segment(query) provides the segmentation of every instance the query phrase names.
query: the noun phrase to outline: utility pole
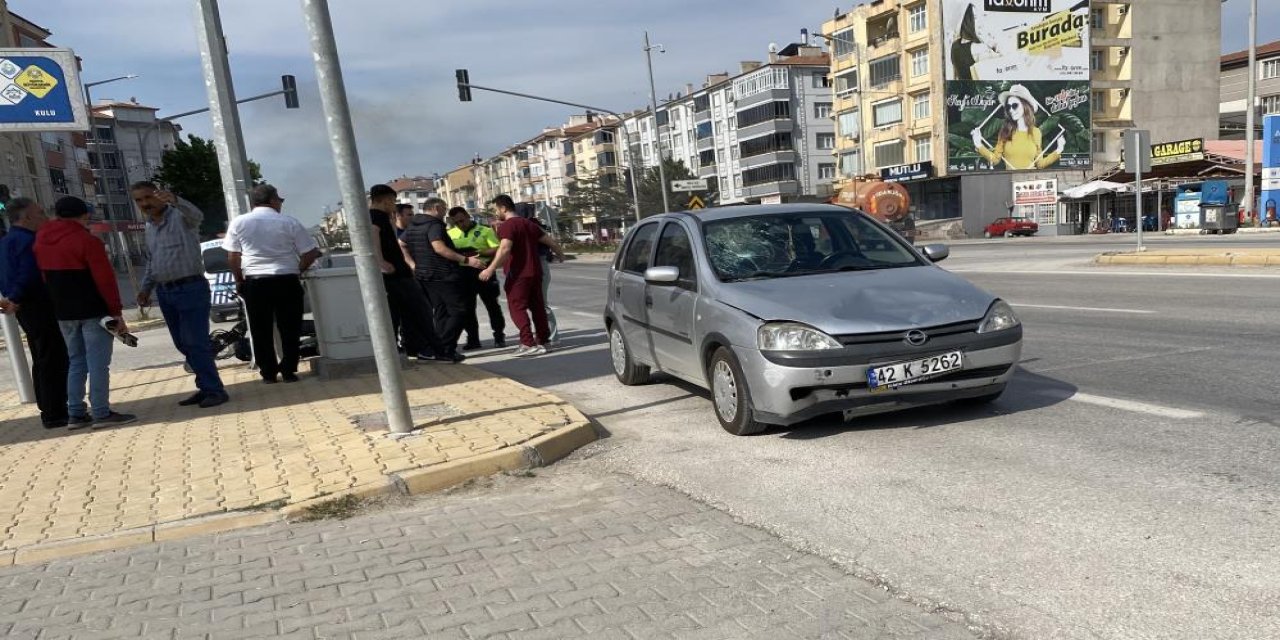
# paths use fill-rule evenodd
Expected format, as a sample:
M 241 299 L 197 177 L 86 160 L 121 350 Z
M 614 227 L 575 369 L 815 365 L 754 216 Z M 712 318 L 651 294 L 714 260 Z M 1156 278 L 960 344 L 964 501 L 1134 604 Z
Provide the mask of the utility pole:
M 662 44 L 651 45 L 648 32 L 646 30 L 644 36 L 646 58 L 649 78 L 652 111 L 654 118 L 654 131 L 661 193 L 664 212 L 671 212 L 668 195 L 668 186 L 665 174 L 664 161 L 666 156 L 663 150 L 663 146 L 657 107 L 655 86 L 652 61 L 652 52 L 655 48 L 661 53 L 665 53 L 665 49 Z
M 328 132 L 341 193 L 363 302 L 368 320 L 375 360 L 390 432 L 394 435 L 408 434 L 414 428 L 400 367 L 400 359 L 391 323 L 383 276 L 375 260 L 371 218 L 359 210 L 366 200 L 365 190 L 344 82 L 327 0 L 302 0 L 303 13 L 307 25 Z
M 219 168 L 227 211 L 228 222 L 248 210 L 248 192 L 251 182 L 228 58 L 228 51 L 223 32 L 217 0 L 197 0 L 199 26 L 198 34 L 202 64 L 212 116 L 215 146 L 218 152 Z
M 1250 0 L 1248 58 L 1248 69 L 1246 127 L 1246 149 L 1244 203 L 1246 219 L 1259 226 L 1259 222 L 1255 216 L 1256 212 L 1254 207 L 1255 191 L 1255 154 L 1254 150 L 1256 135 L 1255 131 L 1256 107 L 1257 60 L 1256 56 L 1257 30 L 1257 0 Z

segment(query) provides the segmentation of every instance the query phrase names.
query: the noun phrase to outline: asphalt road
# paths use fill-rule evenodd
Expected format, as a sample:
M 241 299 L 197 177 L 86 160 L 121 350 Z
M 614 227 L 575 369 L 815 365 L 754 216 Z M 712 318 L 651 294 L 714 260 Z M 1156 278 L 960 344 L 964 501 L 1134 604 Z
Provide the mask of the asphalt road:
M 479 358 L 477 364 L 566 396 L 613 435 L 588 451 L 608 467 L 681 490 L 887 586 L 903 598 L 959 614 L 1003 638 L 1280 638 L 1280 574 L 1276 570 L 1280 467 L 1280 402 L 1270 390 L 1280 376 L 1273 347 L 1280 306 L 1280 271 L 1111 270 L 1086 264 L 1097 251 L 1117 249 L 1122 238 L 1090 239 L 996 241 L 957 244 L 947 266 L 1015 304 L 1025 323 L 1026 345 L 1020 370 L 1005 397 L 986 409 L 934 408 L 844 423 L 822 420 L 747 438 L 730 437 L 718 427 L 705 391 L 669 380 L 627 389 L 612 379 L 599 312 L 604 300 L 605 263 L 580 261 L 557 267 L 551 299 L 565 328 L 564 349 L 534 361 Z M 1182 246 L 1273 246 L 1270 241 L 1241 237 L 1156 240 Z

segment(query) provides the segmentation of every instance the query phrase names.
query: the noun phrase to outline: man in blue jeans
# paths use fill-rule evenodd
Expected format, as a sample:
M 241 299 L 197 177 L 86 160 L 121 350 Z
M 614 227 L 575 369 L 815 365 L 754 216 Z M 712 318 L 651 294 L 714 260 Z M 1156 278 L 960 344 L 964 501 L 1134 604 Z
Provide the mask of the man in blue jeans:
M 218 373 L 209 336 L 210 288 L 204 273 L 204 266 L 198 233 L 204 214 L 192 205 L 181 203 L 171 194 L 161 190 L 152 182 L 138 182 L 131 186 L 132 199 L 147 219 L 145 234 L 151 258 L 146 268 L 137 299 L 138 306 L 148 306 L 154 292 L 174 343 L 195 376 L 197 392 L 177 404 L 184 406 L 197 405 L 202 408 L 211 408 L 227 402 L 229 398 Z
M 78 198 L 67 196 L 56 201 L 54 210 L 57 219 L 45 223 L 37 230 L 34 248 L 37 264 L 44 277 L 61 333 L 66 344 L 69 363 L 67 386 L 68 419 L 72 430 L 92 423 L 94 429 L 137 421 L 135 416 L 112 411 L 109 404 L 109 371 L 114 337 L 101 325 L 106 320 L 114 320 L 120 333 L 127 332 L 116 279 L 102 242 L 88 231 L 89 212 L 86 203 Z M 88 382 L 90 414 L 85 404 L 86 378 Z

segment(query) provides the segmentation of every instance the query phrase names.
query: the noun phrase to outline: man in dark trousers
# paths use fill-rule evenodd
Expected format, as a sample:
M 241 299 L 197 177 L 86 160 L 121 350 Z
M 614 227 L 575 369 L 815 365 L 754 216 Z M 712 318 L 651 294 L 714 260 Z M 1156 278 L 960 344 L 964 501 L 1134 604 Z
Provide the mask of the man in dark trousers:
M 430 198 L 424 204 L 424 213 L 413 216 L 401 237 L 401 241 L 414 265 L 414 274 L 432 309 L 435 329 L 439 335 L 444 354 L 458 363 L 465 358 L 457 352 L 457 343 L 466 322 L 465 281 L 468 276 L 467 271 L 477 271 L 485 266 L 475 257 L 466 257 L 457 251 L 448 233 L 443 219 L 447 209 L 446 203 L 438 198 Z
M 0 241 L 0 312 L 15 315 L 26 336 L 32 359 L 32 376 L 37 404 L 44 428 L 56 428 L 68 425 L 67 392 L 68 358 L 65 344 L 54 313 L 53 302 L 41 277 L 33 250 L 37 231 L 47 220 L 46 213 L 38 203 L 26 198 L 17 198 L 8 203 L 6 211 L 12 228 Z M 82 423 L 88 417 L 80 417 Z
M 499 302 L 501 291 L 496 279 L 481 283 L 478 270 L 467 270 L 464 279 L 464 295 L 467 311 L 465 329 L 466 340 L 463 351 L 483 348 L 479 336 L 479 325 L 477 315 L 477 296 L 486 307 L 492 332 L 494 348 L 505 348 L 505 318 Z M 449 231 L 449 235 L 456 249 L 464 255 L 478 257 L 486 266 L 495 255 L 500 244 L 493 229 L 475 222 L 464 207 L 453 207 L 446 214 L 452 227 Z
M 254 187 L 250 192 L 251 212 L 232 220 L 223 242 L 237 288 L 246 304 L 255 361 L 265 384 L 274 384 L 278 375 L 287 383 L 296 382 L 305 297 L 299 277 L 322 255 L 315 240 L 297 220 L 281 213 L 284 200 L 273 185 L 263 184 Z M 279 330 L 281 353 L 278 360 L 274 345 L 273 327 Z
M 104 322 L 113 322 L 117 333 L 127 333 L 117 281 L 102 241 L 92 235 L 88 229 L 89 211 L 85 201 L 72 196 L 65 196 L 56 202 L 54 208 L 56 219 L 43 224 L 36 235 L 34 253 L 52 300 L 54 311 L 68 354 L 67 394 L 69 423 L 72 429 L 90 424 L 95 429 L 134 422 L 138 417 L 113 411 L 110 405 L 110 366 L 115 337 L 103 326 Z M 88 407 L 85 402 L 86 381 L 88 385 Z
M 175 347 L 184 357 L 189 368 L 195 375 L 196 392 L 178 403 L 183 406 L 198 405 L 202 408 L 211 408 L 227 402 L 228 396 L 217 369 L 209 336 L 209 320 L 211 305 L 209 284 L 205 276 L 199 233 L 203 212 L 190 203 L 180 203 L 173 194 L 161 190 L 152 182 L 138 182 L 131 186 L 131 197 L 147 220 L 145 235 L 150 256 L 137 297 L 138 306 L 149 306 L 154 292 Z
M 542 290 L 542 261 L 539 255 L 539 248 L 544 245 L 552 250 L 557 260 L 563 260 L 563 254 L 558 244 L 550 234 L 545 233 L 536 222 L 518 215 L 513 201 L 508 195 L 500 195 L 493 200 L 501 222 L 497 230 L 500 245 L 493 261 L 480 275 L 482 281 L 492 281 L 498 268 L 504 268 L 506 278 L 504 284 L 510 313 L 520 332 L 521 345 L 513 355 L 519 358 L 546 354 L 550 339 L 550 332 Z
M 432 312 L 425 296 L 415 280 L 404 251 L 397 239 L 393 216 L 397 206 L 395 190 L 383 183 L 370 188 L 370 210 L 375 258 L 384 276 L 384 283 L 393 314 L 399 318 L 402 343 L 405 353 L 420 360 L 455 362 L 454 358 L 448 355 L 435 329 Z

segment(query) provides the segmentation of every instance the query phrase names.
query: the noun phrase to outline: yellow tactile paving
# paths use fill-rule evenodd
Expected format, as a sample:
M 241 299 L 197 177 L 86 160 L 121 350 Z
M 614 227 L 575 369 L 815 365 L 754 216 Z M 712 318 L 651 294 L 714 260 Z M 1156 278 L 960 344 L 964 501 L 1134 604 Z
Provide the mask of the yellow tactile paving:
M 113 409 L 139 415 L 139 423 L 98 431 L 43 430 L 34 405 L 20 405 L 15 392 L 0 394 L 0 552 L 41 543 L 98 535 L 216 513 L 300 502 L 380 481 L 385 475 L 455 461 L 523 443 L 581 418 L 557 397 L 468 366 L 432 365 L 404 371 L 411 406 L 445 403 L 456 415 L 424 419 L 416 435 L 402 439 L 387 438 L 385 431 L 366 431 L 351 423 L 352 416 L 381 412 L 382 403 L 376 376 L 324 382 L 307 376 L 298 384 L 263 385 L 255 373 L 239 365 L 222 370 L 232 402 L 211 410 L 177 406 L 177 401 L 192 393 L 192 379 L 179 367 L 112 373 Z

